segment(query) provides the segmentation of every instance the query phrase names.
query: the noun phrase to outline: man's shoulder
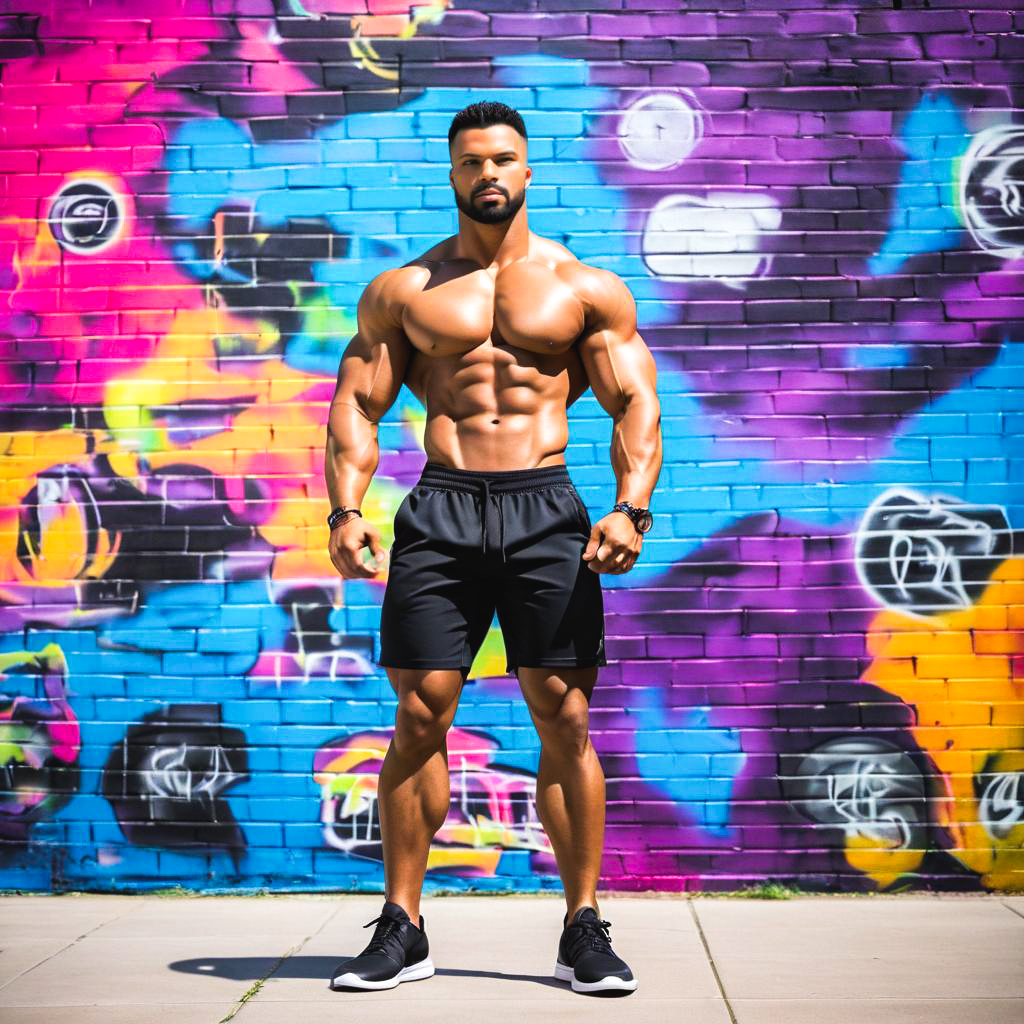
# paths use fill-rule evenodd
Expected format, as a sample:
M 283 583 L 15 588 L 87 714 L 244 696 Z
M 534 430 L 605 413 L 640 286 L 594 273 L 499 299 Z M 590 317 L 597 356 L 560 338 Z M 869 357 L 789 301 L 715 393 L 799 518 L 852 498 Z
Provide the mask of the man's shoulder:
M 570 254 L 570 258 L 564 260 L 555 265 L 556 271 L 563 279 L 582 290 L 590 291 L 595 289 L 600 290 L 622 285 L 621 279 L 611 271 L 582 262 Z
M 369 282 L 362 295 L 361 303 L 366 307 L 383 314 L 388 313 L 399 319 L 403 307 L 413 296 L 421 291 L 429 279 L 431 273 L 429 265 L 417 259 L 402 265 L 384 270 Z
M 403 266 L 422 266 L 431 267 L 452 258 L 454 251 L 454 246 L 457 236 L 453 235 L 445 238 Z
M 368 286 L 392 295 L 406 291 L 411 287 L 422 287 L 430 275 L 430 264 L 420 257 L 405 264 L 382 271 Z
M 555 268 L 556 273 L 575 293 L 583 304 L 587 314 L 588 321 L 601 321 L 613 316 L 629 293 L 624 281 L 615 273 L 606 269 L 590 265 L 573 257 L 558 264 Z
M 439 265 L 452 258 L 451 249 L 452 238 L 447 238 L 418 256 L 401 265 L 384 270 L 371 280 L 364 290 L 360 303 L 369 314 L 388 319 L 400 326 L 405 306 L 426 288 Z
M 439 266 L 452 258 L 451 247 L 452 238 L 448 238 L 403 264 L 383 271 L 370 283 L 367 290 L 373 289 L 379 292 L 391 302 L 405 303 L 414 295 L 423 290 Z

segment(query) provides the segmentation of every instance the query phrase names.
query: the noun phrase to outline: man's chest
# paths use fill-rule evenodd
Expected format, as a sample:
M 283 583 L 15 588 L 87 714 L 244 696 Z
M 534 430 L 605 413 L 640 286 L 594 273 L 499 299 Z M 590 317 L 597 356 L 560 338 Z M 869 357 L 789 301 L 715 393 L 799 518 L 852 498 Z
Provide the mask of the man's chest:
M 441 357 L 467 353 L 483 346 L 510 346 L 543 355 L 562 354 L 573 345 L 584 329 L 585 317 L 583 304 L 573 288 L 548 265 L 524 260 L 506 267 L 495 276 L 482 270 L 445 279 L 418 292 L 405 303 L 402 324 L 410 341 L 423 355 Z

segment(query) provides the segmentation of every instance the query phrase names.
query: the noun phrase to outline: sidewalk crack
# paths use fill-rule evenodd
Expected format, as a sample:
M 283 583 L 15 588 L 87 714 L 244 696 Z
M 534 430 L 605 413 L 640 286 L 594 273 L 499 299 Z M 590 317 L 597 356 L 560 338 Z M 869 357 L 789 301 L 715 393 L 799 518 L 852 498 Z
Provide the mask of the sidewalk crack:
M 687 902 L 710 966 L 728 1013 L 731 1024 L 738 1024 L 736 1016 L 724 987 L 721 977 L 716 966 L 708 943 L 694 905 L 694 898 L 689 898 Z
M 328 915 L 315 930 L 288 949 L 272 964 L 268 971 L 255 981 L 250 989 L 246 991 L 228 1014 L 220 1020 L 217 1024 L 228 1024 L 240 1011 L 246 1003 L 254 999 L 263 986 L 283 964 L 288 959 L 296 954 L 313 938 L 317 936 L 340 911 L 340 906 Z
M 4 989 L 54 958 L 60 955 L 99 929 L 123 918 L 136 911 L 137 907 L 132 907 L 119 915 L 103 921 L 69 941 L 59 949 L 55 951 L 48 956 L 27 968 L 0 985 L 0 992 Z M 62 896 L 43 897 L 56 899 L 63 898 Z M 140 904 L 145 902 L 142 897 Z
M 1010 904 L 1005 901 L 1000 901 L 1004 907 L 1005 907 L 1013 913 L 1020 917 L 1024 918 L 1024 912 L 1017 910 L 1014 906 Z

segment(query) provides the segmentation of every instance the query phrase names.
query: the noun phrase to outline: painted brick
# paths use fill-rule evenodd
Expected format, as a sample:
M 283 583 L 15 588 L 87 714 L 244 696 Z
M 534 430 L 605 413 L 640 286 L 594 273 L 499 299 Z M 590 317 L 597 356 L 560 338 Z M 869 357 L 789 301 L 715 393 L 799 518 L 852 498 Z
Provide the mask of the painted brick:
M 496 35 L 528 36 L 539 37 L 580 35 L 588 32 L 588 18 L 581 14 L 539 15 L 516 15 L 495 13 L 490 19 L 491 32 Z
M 884 863 L 847 858 L 836 814 L 867 835 L 905 796 L 873 788 L 875 812 L 811 797 L 811 786 L 855 779 L 869 759 L 922 755 L 897 769 L 929 792 L 982 793 L 993 777 L 974 770 L 1022 756 L 1020 707 L 1007 696 L 1024 657 L 1023 578 L 1011 538 L 1022 530 L 1024 462 L 1023 287 L 998 210 L 980 189 L 968 146 L 1018 144 L 1008 91 L 1020 84 L 1020 15 L 991 3 L 859 11 L 734 0 L 703 11 L 665 1 L 563 0 L 532 12 L 512 0 L 480 0 L 403 32 L 405 14 L 387 15 L 360 62 L 349 59 L 346 21 L 276 15 L 267 0 L 218 1 L 200 18 L 65 0 L 61 32 L 90 41 L 87 60 L 19 20 L 5 44 L 0 182 L 6 200 L 0 371 L 6 442 L 0 471 L 11 557 L 3 564 L 0 701 L 16 716 L 29 700 L 78 762 L 74 798 L 25 827 L 34 849 L 60 863 L 63 887 L 240 886 L 382 890 L 381 864 L 327 846 L 321 797 L 370 780 L 380 761 L 346 754 L 358 734 L 389 737 L 398 704 L 378 659 L 382 584 L 339 580 L 324 554 L 323 433 L 338 363 L 366 282 L 458 230 L 447 172 L 450 118 L 475 99 L 498 98 L 521 109 L 530 133 L 530 228 L 627 282 L 657 368 L 665 462 L 652 502 L 657 521 L 631 574 L 603 578 L 607 661 L 592 699 L 590 730 L 607 776 L 608 819 L 602 887 L 718 891 L 774 877 L 818 889 L 886 889 L 894 875 Z M 130 839 L 101 790 L 126 734 L 140 754 L 196 758 L 189 785 L 203 780 L 202 757 L 237 775 L 220 796 L 246 838 L 237 863 L 214 845 L 201 856 Z M 477 678 L 468 681 L 449 741 L 479 745 L 482 779 L 522 814 L 540 752 L 529 709 L 490 639 Z M 921 804 L 929 833 L 950 832 L 941 857 L 900 853 L 900 886 L 1021 888 L 1013 872 L 982 874 L 960 836 L 987 812 L 974 796 L 950 819 L 934 799 Z M 385 529 L 422 466 L 422 409 L 406 389 L 379 429 L 380 466 L 365 503 Z M 566 463 L 594 522 L 614 499 L 610 419 L 589 390 L 572 406 Z M 507 844 L 493 876 L 432 873 L 425 888 L 544 891 L 560 885 L 546 860 Z M 0 887 L 46 890 L 51 869 L 8 861 Z M 275 37 L 237 46 L 236 17 L 274 18 Z M 75 180 L 101 188 L 83 208 L 55 197 Z M 74 246 L 102 210 L 111 244 Z M 996 865 L 1014 848 L 993 838 Z

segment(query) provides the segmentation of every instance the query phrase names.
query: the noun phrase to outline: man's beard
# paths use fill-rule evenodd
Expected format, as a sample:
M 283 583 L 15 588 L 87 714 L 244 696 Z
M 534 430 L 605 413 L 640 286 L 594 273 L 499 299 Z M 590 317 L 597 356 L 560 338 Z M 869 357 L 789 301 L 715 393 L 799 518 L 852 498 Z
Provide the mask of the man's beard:
M 499 189 L 506 197 L 506 201 L 489 203 L 485 206 L 476 206 L 472 200 L 466 200 L 453 188 L 457 207 L 472 220 L 482 224 L 496 224 L 505 222 L 514 217 L 525 201 L 526 189 L 524 188 L 517 196 L 509 198 L 503 189 Z

